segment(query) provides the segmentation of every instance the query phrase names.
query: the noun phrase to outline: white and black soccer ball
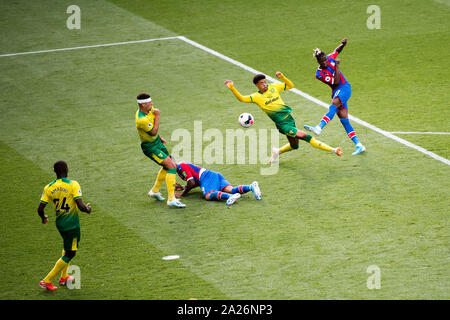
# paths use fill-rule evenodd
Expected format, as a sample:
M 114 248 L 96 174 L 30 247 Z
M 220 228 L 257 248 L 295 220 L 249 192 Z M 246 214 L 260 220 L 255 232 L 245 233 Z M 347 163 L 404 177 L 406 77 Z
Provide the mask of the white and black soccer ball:
M 242 127 L 247 128 L 253 125 L 254 123 L 254 117 L 249 113 L 242 113 L 239 117 L 238 119 L 239 123 Z

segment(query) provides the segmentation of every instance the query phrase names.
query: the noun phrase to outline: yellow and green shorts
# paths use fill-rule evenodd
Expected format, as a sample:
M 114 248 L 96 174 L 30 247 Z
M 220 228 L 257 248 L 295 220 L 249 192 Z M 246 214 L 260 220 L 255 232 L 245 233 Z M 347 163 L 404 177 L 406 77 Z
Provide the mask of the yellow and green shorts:
M 294 118 L 289 114 L 288 116 L 283 119 L 279 120 L 272 120 L 274 121 L 279 132 L 287 136 L 294 137 L 296 136 L 298 130 L 296 126 Z
M 63 239 L 64 250 L 67 252 L 68 251 L 77 251 L 78 249 L 81 234 L 80 229 L 79 227 L 77 228 L 65 231 L 59 231 Z
M 155 141 L 151 142 L 142 142 L 141 145 L 142 150 L 145 155 L 149 158 L 154 161 L 158 164 L 161 164 L 164 159 L 168 156 L 169 156 L 169 152 L 163 144 L 160 138 L 158 137 Z

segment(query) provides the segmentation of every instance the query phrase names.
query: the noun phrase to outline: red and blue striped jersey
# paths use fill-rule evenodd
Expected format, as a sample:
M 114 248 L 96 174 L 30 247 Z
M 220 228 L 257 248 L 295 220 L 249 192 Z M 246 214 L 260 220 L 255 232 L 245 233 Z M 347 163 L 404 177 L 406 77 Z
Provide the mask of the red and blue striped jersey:
M 327 58 L 328 65 L 326 69 L 323 69 L 319 66 L 316 72 L 316 78 L 321 81 L 330 86 L 333 90 L 337 87 L 344 84 L 348 83 L 348 82 L 341 72 L 339 73 L 340 79 L 339 83 L 337 86 L 335 83 L 335 67 L 336 63 L 335 59 L 338 54 L 338 51 L 334 51 L 328 55 Z
M 177 172 L 178 174 L 183 180 L 188 181 L 192 179 L 199 184 L 200 184 L 200 178 L 201 174 L 206 170 L 193 164 L 186 162 L 180 162 L 177 166 Z

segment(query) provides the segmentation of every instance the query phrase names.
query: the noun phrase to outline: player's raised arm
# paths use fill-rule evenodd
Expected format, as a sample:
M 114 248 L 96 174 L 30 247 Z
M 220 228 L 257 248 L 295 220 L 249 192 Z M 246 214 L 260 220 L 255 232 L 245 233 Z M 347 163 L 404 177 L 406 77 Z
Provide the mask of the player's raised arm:
M 347 38 L 344 38 L 341 42 L 341 44 L 334 50 L 339 53 L 340 53 L 345 46 L 346 46 L 347 42 Z
M 335 85 L 339 85 L 340 83 L 340 70 L 339 66 L 340 62 L 340 59 L 335 59 L 335 73 L 333 79 L 334 79 L 334 83 Z
M 294 88 L 294 83 L 284 76 L 284 74 L 280 72 L 277 72 L 276 75 L 276 77 L 283 81 L 286 85 L 286 90 Z
M 238 90 L 234 87 L 234 85 L 233 81 L 230 80 L 226 80 L 225 83 L 226 86 L 231 90 L 238 100 L 242 102 L 250 103 L 252 102 L 252 98 L 251 100 L 250 96 L 244 96 L 240 94 Z

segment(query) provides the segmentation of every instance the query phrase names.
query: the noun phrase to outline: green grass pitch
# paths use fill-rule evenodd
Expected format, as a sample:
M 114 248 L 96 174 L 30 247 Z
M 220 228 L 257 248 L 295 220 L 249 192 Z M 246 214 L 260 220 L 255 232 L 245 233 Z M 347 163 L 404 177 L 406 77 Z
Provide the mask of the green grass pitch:
M 273 77 L 280 70 L 301 90 L 328 103 L 331 90 L 313 77 L 317 66 L 311 49 L 333 50 L 345 36 L 350 42 L 341 55 L 341 69 L 354 88 L 349 103 L 350 114 L 388 132 L 449 132 L 449 80 L 445 63 L 450 57 L 450 2 L 442 1 L 378 1 L 382 28 L 372 30 L 367 27 L 369 1 L 283 1 L 283 5 L 270 1 L 135 1 L 76 1 L 81 10 L 81 29 L 70 30 L 66 27 L 68 0 L 0 1 L 0 37 L 1 175 L 0 299 L 203 299 L 263 299 L 286 300 L 311 299 L 450 299 L 449 165 L 355 123 L 353 127 L 368 151 L 357 157 L 351 157 L 354 147 L 336 117 L 319 138 L 332 146 L 340 145 L 344 152 L 342 159 L 301 142 L 300 149 L 282 155 L 276 175 L 260 175 L 266 164 L 196 163 L 221 173 L 234 185 L 259 181 L 264 197 L 260 202 L 248 194 L 227 210 L 224 203 L 204 201 L 198 189 L 183 200 L 188 208 L 177 211 L 146 197 L 159 168 L 142 154 L 134 123 L 137 93 L 148 91 L 161 112 L 160 134 L 168 140 L 169 151 L 178 143 L 170 140 L 173 132 L 180 129 L 194 135 L 194 121 L 201 121 L 204 134 L 209 128 L 224 133 L 228 130 L 238 129 L 237 116 L 246 111 L 256 116 L 255 130 L 274 128 L 271 121 L 257 106 L 238 102 L 222 82 L 231 78 L 243 94 L 253 93 L 252 73 L 178 39 L 1 57 L 5 54 L 183 36 Z M 54 179 L 52 164 L 61 158 L 69 163 L 69 177 L 80 182 L 86 202 L 92 203 L 92 215 L 80 214 L 82 235 L 79 252 L 72 262 L 81 270 L 81 289 L 62 289 L 50 294 L 37 285 L 53 266 L 63 249 L 50 205 L 45 208 L 51 223 L 42 225 L 36 211 L 44 185 Z M 282 98 L 292 108 L 298 127 L 316 123 L 327 110 L 289 91 Z M 446 159 L 450 159 L 450 135 L 398 135 Z M 368 266 L 379 266 L 382 288 L 368 289 Z M 164 261 L 163 256 L 178 254 L 179 260 Z M 279 144 L 285 144 L 285 137 L 279 136 Z M 211 142 L 204 140 L 202 152 Z

